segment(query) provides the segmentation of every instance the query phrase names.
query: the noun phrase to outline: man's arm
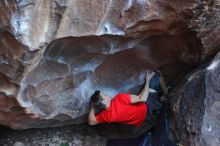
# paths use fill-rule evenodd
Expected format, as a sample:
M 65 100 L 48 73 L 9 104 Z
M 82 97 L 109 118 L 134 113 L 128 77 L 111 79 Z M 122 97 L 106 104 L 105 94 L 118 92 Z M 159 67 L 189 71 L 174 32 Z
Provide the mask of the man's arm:
M 98 124 L 98 123 L 95 116 L 95 109 L 93 105 L 91 105 L 90 112 L 89 111 L 88 121 L 89 125 L 94 125 Z
M 153 74 L 152 73 L 148 73 L 146 77 L 146 80 L 144 88 L 138 96 L 134 95 L 131 95 L 131 103 L 133 104 L 141 102 L 146 102 L 149 94 L 149 87 L 150 79 L 152 78 Z

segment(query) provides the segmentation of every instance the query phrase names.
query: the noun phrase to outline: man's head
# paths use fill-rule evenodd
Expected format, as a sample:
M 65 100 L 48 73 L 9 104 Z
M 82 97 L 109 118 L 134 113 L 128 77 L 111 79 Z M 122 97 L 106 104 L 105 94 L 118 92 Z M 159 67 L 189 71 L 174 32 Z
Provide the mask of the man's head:
M 90 103 L 94 105 L 96 109 L 101 109 L 106 108 L 108 107 L 111 100 L 112 99 L 108 96 L 102 93 L 98 90 L 96 90 L 93 94 L 90 99 Z

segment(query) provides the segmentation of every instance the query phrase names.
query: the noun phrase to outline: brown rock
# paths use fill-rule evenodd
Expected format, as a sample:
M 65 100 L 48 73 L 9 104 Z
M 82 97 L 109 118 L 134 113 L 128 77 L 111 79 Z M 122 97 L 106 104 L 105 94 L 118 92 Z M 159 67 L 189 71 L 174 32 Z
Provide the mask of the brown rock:
M 180 84 L 174 89 L 171 100 L 171 106 L 173 114 L 173 120 L 175 123 L 175 133 L 177 134 L 177 138 L 180 140 L 183 145 L 191 145 L 195 146 L 208 145 L 214 146 L 219 144 L 219 138 L 220 130 L 219 132 L 220 125 L 219 110 L 220 106 L 219 101 L 220 97 L 219 90 L 220 76 L 219 78 L 220 64 L 219 62 L 220 58 L 220 52 L 217 55 L 208 66 L 204 65 L 199 68 L 192 73 Z
M 193 10 L 193 17 L 191 21 L 190 22 L 189 27 L 196 31 L 197 33 L 198 38 L 200 38 L 203 46 L 202 53 L 202 58 L 204 60 L 206 59 L 210 56 L 206 54 L 210 54 L 214 55 L 219 49 L 219 45 L 220 45 L 219 41 L 220 27 L 219 25 L 220 21 L 220 5 L 218 0 L 209 1 L 205 1 L 201 0 L 202 1 L 197 1 L 197 5 L 196 3 Z
M 218 19 L 213 23 L 217 25 L 205 25 L 203 21 L 196 21 L 200 16 L 193 12 L 200 12 L 199 6 L 203 6 L 204 4 L 195 0 L 189 1 L 178 1 L 150 0 L 146 1 L 138 0 L 114 0 L 110 1 L 104 0 L 68 0 L 64 1 L 52 0 L 51 1 L 35 0 L 28 1 L 24 0 L 16 1 L 12 1 L 5 0 L 0 2 L 1 13 L 0 20 L 0 83 L 1 100 L 9 109 L 4 106 L 0 107 L 0 120 L 2 124 L 18 129 L 32 128 L 37 127 L 53 127 L 81 123 L 86 121 L 86 117 L 88 110 L 88 103 L 89 97 L 94 89 L 100 89 L 112 96 L 119 92 L 129 92 L 136 93 L 140 90 L 143 83 L 146 70 L 160 68 L 164 74 L 168 83 L 174 83 L 184 76 L 184 74 L 207 58 L 215 52 L 210 50 L 217 50 L 218 42 L 213 38 L 214 34 L 218 34 Z M 211 31 L 213 27 L 216 33 L 211 33 L 205 37 L 200 32 L 207 27 Z M 213 20 L 218 10 L 215 10 L 208 19 Z M 208 5 L 214 8 L 218 3 L 214 4 Z M 204 15 L 205 19 L 209 15 Z

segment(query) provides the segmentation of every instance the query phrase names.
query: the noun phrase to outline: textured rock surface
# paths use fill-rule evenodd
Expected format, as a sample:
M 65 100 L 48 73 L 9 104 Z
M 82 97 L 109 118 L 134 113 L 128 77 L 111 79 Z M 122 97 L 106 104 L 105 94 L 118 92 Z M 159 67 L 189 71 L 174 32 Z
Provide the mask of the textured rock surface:
M 88 111 L 88 99 L 93 90 L 98 88 L 112 96 L 119 92 L 128 92 L 137 93 L 143 83 L 146 70 L 151 69 L 160 68 L 169 82 L 178 81 L 184 74 L 214 53 L 218 48 L 218 41 L 212 37 L 219 33 L 218 28 L 219 19 L 215 19 L 219 11 L 217 1 L 207 3 L 195 0 L 190 1 L 138 0 L 52 0 L 51 1 L 35 0 L 28 1 L 23 0 L 5 0 L 0 2 L 1 13 L 0 20 L 0 98 L 2 106 L 0 108 L 0 123 L 18 129 L 38 127 L 58 126 L 81 123 L 86 121 L 86 115 Z M 201 17 L 210 21 L 215 20 L 212 25 L 207 24 Z M 209 10 L 214 10 L 209 15 L 205 15 L 207 6 Z M 204 29 L 213 30 L 205 32 Z
M 205 0 L 196 0 L 193 11 L 193 16 L 191 21 L 190 22 L 189 27 L 196 31 L 199 38 L 201 38 L 202 46 L 203 44 L 202 54 L 204 54 L 202 57 L 203 60 L 207 58 L 207 54 L 212 54 L 216 53 L 216 50 L 219 50 L 220 44 L 219 40 L 220 28 L 220 24 L 219 26 L 220 20 L 220 1 L 218 0 L 213 0 L 209 1 Z
M 36 1 L 32 0 L 31 1 L 23 0 L 21 1 L 17 1 L 18 9 L 12 16 L 11 23 L 14 33 L 21 42 L 29 47 L 30 50 L 34 50 L 39 49 L 39 47 L 51 42 L 52 40 L 69 36 L 86 36 L 90 35 L 113 34 L 122 35 L 147 31 L 165 32 L 171 34 L 173 34 L 184 31 L 184 25 L 186 27 L 184 16 L 178 13 L 182 12 L 185 14 L 187 10 L 193 6 L 193 3 L 188 1 L 178 2 L 169 1 L 165 2 L 161 0 L 147 0 L 149 1 L 141 0 L 95 0 L 92 1 L 88 0 L 78 0 L 74 1 L 70 0 L 56 0 L 46 1 L 40 0 Z M 175 25 L 176 23 L 180 23 L 179 25 Z
M 200 61 L 200 49 L 192 43 L 199 44 L 197 40 L 187 35 L 186 34 L 172 36 L 166 35 L 160 35 L 139 39 L 127 38 L 112 36 L 103 36 L 99 37 L 95 36 L 76 38 L 65 38 L 57 40 L 52 43 L 42 52 L 41 50 L 28 55 L 23 53 L 21 48 L 22 57 L 17 60 L 22 59 L 22 63 L 18 64 L 18 68 L 12 68 L 14 70 L 8 74 L 5 69 L 10 64 L 2 63 L 2 67 L 3 75 L 2 80 L 9 80 L 8 85 L 1 84 L 7 86 L 2 89 L 4 100 L 11 96 L 18 100 L 18 104 L 25 108 L 17 115 L 18 119 L 6 122 L 10 126 L 14 128 L 24 128 L 37 127 L 58 126 L 83 122 L 88 111 L 88 105 L 89 97 L 95 89 L 100 89 L 113 97 L 118 92 L 130 92 L 137 93 L 144 81 L 144 77 L 147 69 L 160 67 L 165 72 L 168 79 L 171 80 L 182 75 Z M 2 106 L 2 111 L 6 110 Z M 11 112 L 10 108 L 7 113 Z M 2 49 L 3 55 L 5 53 Z M 17 76 L 16 80 L 13 79 Z
M 101 135 L 97 134 L 97 131 L 91 127 L 89 127 L 86 125 L 82 125 L 78 126 L 65 127 L 57 128 L 37 129 L 32 129 L 19 131 L 3 128 L 1 128 L 1 132 L 0 137 L 1 138 L 0 143 L 1 146 L 92 146 L 106 146 L 107 139 Z
M 219 133 L 220 135 L 220 124 L 219 126 L 220 120 L 220 114 L 219 110 L 220 106 L 219 102 L 220 98 L 219 88 L 220 78 L 220 52 L 217 55 L 209 65 L 210 66 L 204 65 L 202 66 L 195 71 L 189 76 L 185 79 L 177 89 L 179 91 L 174 91 L 173 95 L 171 99 L 171 105 L 174 116 L 175 128 L 176 133 L 178 138 L 183 145 L 203 146 L 216 146 L 220 144 Z

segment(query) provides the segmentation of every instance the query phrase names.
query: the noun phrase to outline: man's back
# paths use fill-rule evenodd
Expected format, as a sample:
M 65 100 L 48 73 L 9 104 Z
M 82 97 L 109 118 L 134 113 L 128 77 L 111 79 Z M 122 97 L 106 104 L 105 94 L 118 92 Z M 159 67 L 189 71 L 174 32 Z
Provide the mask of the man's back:
M 100 123 L 106 122 L 109 123 L 115 122 L 119 123 L 130 124 L 135 126 L 139 126 L 144 122 L 147 112 L 147 107 L 145 103 L 131 104 L 131 99 L 130 94 L 119 94 L 115 96 L 115 97 L 111 102 L 109 109 L 105 109 L 99 113 L 96 117 L 97 122 Z

